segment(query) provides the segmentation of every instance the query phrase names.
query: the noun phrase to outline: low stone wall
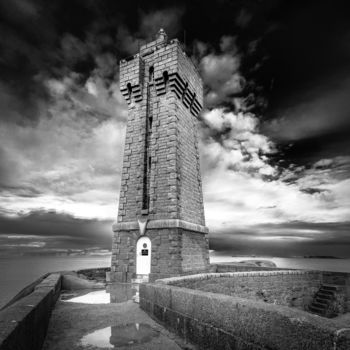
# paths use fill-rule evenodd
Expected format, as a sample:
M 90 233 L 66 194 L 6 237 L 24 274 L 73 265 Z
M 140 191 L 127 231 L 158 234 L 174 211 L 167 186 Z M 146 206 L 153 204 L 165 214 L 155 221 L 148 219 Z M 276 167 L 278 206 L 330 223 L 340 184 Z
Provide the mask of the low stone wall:
M 286 271 L 260 271 L 228 273 L 217 273 L 187 276 L 187 278 L 167 279 L 162 282 L 192 289 L 218 293 L 259 301 L 299 308 L 305 311 L 312 301 L 315 293 L 319 290 L 322 280 L 322 272 L 310 271 L 284 270 Z
M 44 341 L 51 313 L 52 310 L 59 296 L 61 288 L 61 274 L 50 274 L 39 283 L 35 285 L 31 293 L 14 302 L 10 305 L 0 311 L 0 350 L 36 350 L 41 348 Z
M 250 266 L 237 263 L 219 263 L 217 264 L 212 264 L 210 273 L 211 272 L 223 273 L 226 272 L 234 272 L 255 271 L 276 271 L 282 270 L 280 271 L 287 270 L 294 270 L 292 269 L 281 268 L 275 267 L 251 266 Z
M 318 271 L 301 270 L 297 270 L 282 268 L 263 267 L 247 266 L 235 263 L 224 263 L 222 264 L 212 264 L 210 268 L 210 272 L 215 272 L 219 273 L 232 272 L 265 271 L 286 271 L 290 270 L 297 271 L 301 271 L 309 273 L 312 272 L 321 274 L 321 283 L 326 284 L 336 285 L 339 287 L 337 295 L 337 299 L 335 303 L 334 309 L 336 313 L 343 313 L 350 312 L 350 273 L 342 272 Z M 298 306 L 298 302 L 294 301 L 294 306 Z
M 43 281 L 49 274 L 48 272 L 47 274 L 43 275 L 33 282 L 25 287 L 19 292 L 8 302 L 0 309 L 0 311 L 6 308 L 22 298 L 28 295 L 34 291 L 35 287 Z
M 158 281 L 157 283 L 140 285 L 140 307 L 166 327 L 184 338 L 189 342 L 197 345 L 202 349 L 268 350 L 298 350 L 302 349 L 315 350 L 350 350 L 350 329 L 338 329 L 331 320 L 325 319 L 305 312 L 295 308 L 254 301 L 226 295 L 182 288 L 175 285 L 168 285 L 169 281 Z M 173 282 L 178 283 L 180 278 L 173 278 Z

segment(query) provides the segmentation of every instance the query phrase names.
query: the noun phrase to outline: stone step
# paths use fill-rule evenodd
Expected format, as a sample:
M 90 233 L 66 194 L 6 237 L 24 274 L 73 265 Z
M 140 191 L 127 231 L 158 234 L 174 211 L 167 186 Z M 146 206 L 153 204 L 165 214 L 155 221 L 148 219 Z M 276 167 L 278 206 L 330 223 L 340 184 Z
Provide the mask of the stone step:
M 323 284 L 322 285 L 320 289 L 330 291 L 336 292 L 339 288 L 339 287 L 335 285 L 331 285 Z
M 332 295 L 337 292 L 335 291 L 326 289 L 323 287 L 322 287 L 318 290 L 326 294 Z
M 318 297 L 316 297 L 315 300 L 315 302 L 326 305 L 327 307 L 328 305 L 330 300 L 329 299 L 325 299 Z
M 320 289 L 316 294 L 324 297 L 325 298 L 332 298 L 334 294 L 333 292 L 325 291 Z
M 310 307 L 311 307 L 320 311 L 324 311 L 325 309 L 325 308 L 322 304 L 322 306 L 315 305 L 314 301 L 313 303 L 311 303 Z
M 312 302 L 311 306 L 314 307 L 315 307 L 325 310 L 328 306 L 328 304 L 320 303 L 316 301 Z
M 324 315 L 325 310 L 323 309 L 321 309 L 317 307 L 315 307 L 311 305 L 310 307 L 309 305 L 309 311 L 311 311 L 313 313 L 320 315 Z
M 331 287 L 337 288 L 337 289 L 342 286 L 338 284 L 324 283 L 322 283 L 322 286 Z

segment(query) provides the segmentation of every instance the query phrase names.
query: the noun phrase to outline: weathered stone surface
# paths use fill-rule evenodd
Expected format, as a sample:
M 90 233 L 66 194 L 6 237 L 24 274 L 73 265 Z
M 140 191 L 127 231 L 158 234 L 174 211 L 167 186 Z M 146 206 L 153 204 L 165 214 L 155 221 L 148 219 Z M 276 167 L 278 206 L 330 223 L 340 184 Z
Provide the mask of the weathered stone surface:
M 0 350 L 36 350 L 41 348 L 44 341 L 51 312 L 58 297 L 60 292 L 61 282 L 61 278 L 60 274 L 51 274 L 36 285 L 33 292 L 22 298 L 0 311 Z
M 216 273 L 201 275 L 189 276 L 180 278 L 168 279 L 168 283 L 183 287 L 199 290 L 218 293 L 245 298 L 253 300 L 299 308 L 306 311 L 315 294 L 321 286 L 322 280 L 322 273 L 310 271 L 286 271 L 274 271 L 254 272 Z
M 176 40 L 168 41 L 166 35 L 162 35 L 156 40 L 141 47 L 138 54 L 120 62 L 120 89 L 128 104 L 128 116 L 117 221 L 113 226 L 114 233 L 112 253 L 112 265 L 110 277 L 112 281 L 129 281 L 136 274 L 136 243 L 140 236 L 138 222 L 139 216 L 146 217 L 148 221 L 145 235 L 150 238 L 152 246 L 151 265 L 151 277 L 177 275 L 193 271 L 206 271 L 209 266 L 207 230 L 205 225 L 198 145 L 197 117 L 202 107 L 203 99 L 203 85 L 198 71 L 182 49 L 181 44 Z
M 156 283 L 140 285 L 140 306 L 168 328 L 203 349 L 229 349 L 244 350 L 248 349 L 255 350 L 267 349 L 284 350 L 295 350 L 306 349 L 311 350 L 348 349 L 350 344 L 349 331 L 345 329 L 338 329 L 335 323 L 327 319 L 323 319 L 318 316 L 312 315 L 300 310 L 278 305 L 269 304 L 225 295 L 194 290 Z

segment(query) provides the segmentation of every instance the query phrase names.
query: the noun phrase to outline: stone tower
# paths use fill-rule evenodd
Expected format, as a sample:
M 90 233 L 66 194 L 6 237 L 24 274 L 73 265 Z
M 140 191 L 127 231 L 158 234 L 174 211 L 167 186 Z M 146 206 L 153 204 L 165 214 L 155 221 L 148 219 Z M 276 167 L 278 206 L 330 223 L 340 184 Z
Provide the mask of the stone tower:
M 157 35 L 156 40 L 141 47 L 139 53 L 120 62 L 120 89 L 128 104 L 128 116 L 117 221 L 113 226 L 114 235 L 113 239 L 111 280 L 123 282 L 127 282 L 139 275 L 148 275 L 150 280 L 208 270 L 209 263 L 207 229 L 205 225 L 198 146 L 197 125 L 197 118 L 202 107 L 203 93 L 202 81 L 196 68 L 183 50 L 179 40 L 169 40 L 162 28 Z

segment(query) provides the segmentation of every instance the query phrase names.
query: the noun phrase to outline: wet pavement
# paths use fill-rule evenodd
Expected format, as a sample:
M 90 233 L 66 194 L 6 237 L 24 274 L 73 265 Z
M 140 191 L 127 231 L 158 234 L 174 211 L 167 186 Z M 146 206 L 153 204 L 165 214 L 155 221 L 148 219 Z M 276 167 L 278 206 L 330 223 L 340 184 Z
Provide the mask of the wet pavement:
M 187 348 L 183 341 L 152 320 L 134 301 L 138 294 L 138 285 L 130 284 L 112 284 L 107 286 L 106 290 L 85 290 L 62 293 L 60 299 L 57 303 L 50 320 L 48 332 L 43 350 L 89 350 L 112 349 L 158 349 L 175 350 Z
M 60 297 L 60 301 L 78 303 L 91 304 L 100 304 L 119 303 L 126 302 L 130 300 L 138 302 L 139 284 L 121 283 L 117 284 L 111 284 L 106 286 L 106 289 L 94 291 L 88 290 L 81 290 L 74 292 L 63 292 Z
M 80 341 L 82 345 L 87 347 L 91 346 L 115 349 L 119 349 L 121 347 L 130 347 L 132 345 L 149 343 L 152 340 L 160 337 L 160 331 L 153 328 L 149 324 L 137 323 L 129 324 L 117 326 L 108 327 L 101 329 L 95 331 L 89 334 L 84 336 Z

